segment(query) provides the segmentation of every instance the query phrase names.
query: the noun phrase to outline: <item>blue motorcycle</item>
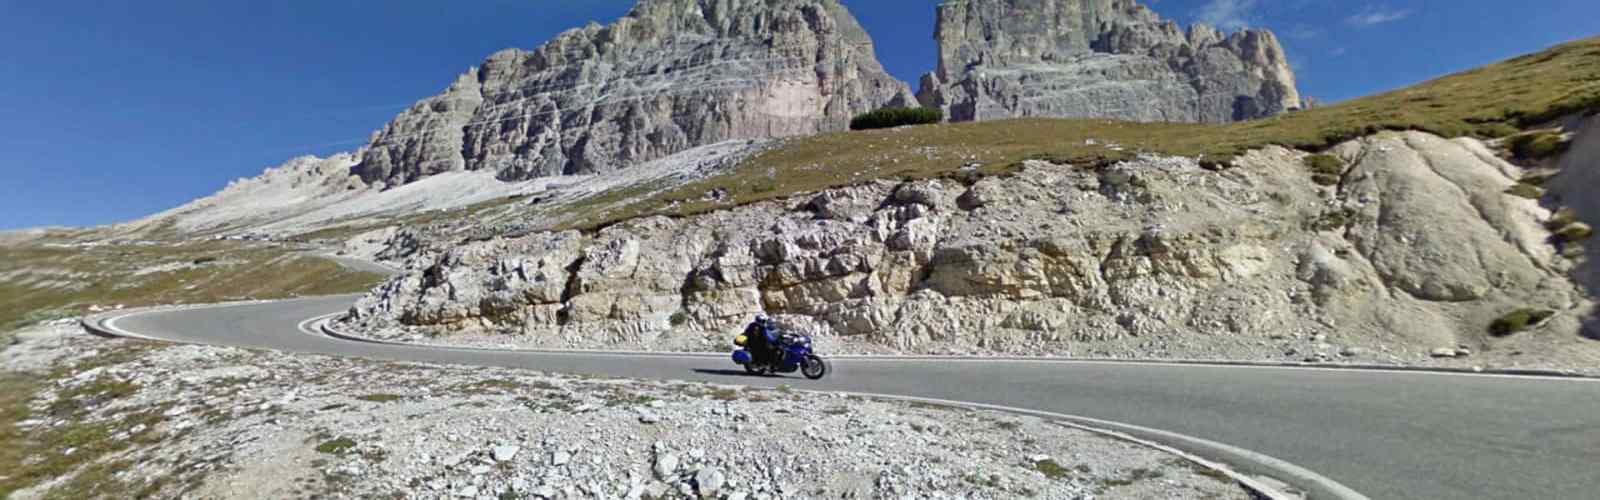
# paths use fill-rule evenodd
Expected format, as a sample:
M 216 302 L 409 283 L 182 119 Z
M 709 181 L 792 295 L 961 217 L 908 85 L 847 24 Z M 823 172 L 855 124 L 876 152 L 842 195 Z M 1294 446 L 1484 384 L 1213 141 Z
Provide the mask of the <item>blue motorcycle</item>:
M 815 380 L 823 378 L 829 370 L 825 360 L 813 353 L 812 340 L 809 336 L 796 334 L 787 334 L 781 336 L 775 346 L 781 359 L 775 365 L 771 363 L 757 363 L 751 353 L 741 347 L 733 352 L 732 358 L 735 363 L 743 366 L 747 373 L 759 375 L 770 375 L 778 373 L 793 373 L 798 371 L 808 379 Z

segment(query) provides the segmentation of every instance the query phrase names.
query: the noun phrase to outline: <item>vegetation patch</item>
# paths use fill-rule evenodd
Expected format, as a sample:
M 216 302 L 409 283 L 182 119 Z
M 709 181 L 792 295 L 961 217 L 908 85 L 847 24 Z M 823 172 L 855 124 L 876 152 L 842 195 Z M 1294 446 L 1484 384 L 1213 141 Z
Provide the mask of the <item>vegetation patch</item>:
M 1306 227 L 1316 231 L 1322 232 L 1341 231 L 1360 220 L 1360 214 L 1354 209 L 1344 208 L 1346 209 L 1331 210 L 1322 214 L 1315 219 L 1306 224 Z
M 354 440 L 342 437 L 322 442 L 314 449 L 320 453 L 336 455 L 343 455 L 355 449 L 357 444 Z
M 1534 200 L 1542 198 L 1545 193 L 1544 188 L 1524 182 L 1520 182 L 1507 189 L 1506 193 L 1511 195 Z
M 1047 458 L 1033 462 L 1033 468 L 1048 478 L 1054 480 L 1064 479 L 1071 476 L 1075 470 L 1063 466 L 1054 460 Z M 1084 465 L 1079 465 L 1076 471 L 1080 473 L 1088 473 L 1088 468 Z
M 713 390 L 708 394 L 710 398 L 720 401 L 732 401 L 740 399 L 741 395 L 741 391 L 734 388 L 718 388 Z
M 371 394 L 359 396 L 356 399 L 363 401 L 381 403 L 388 403 L 402 400 L 405 397 L 394 394 L 381 394 Z
M 979 487 L 993 489 L 1000 489 L 1002 485 L 1002 477 L 997 474 L 990 474 L 986 475 L 977 473 L 970 473 L 963 476 L 963 481 L 969 484 Z
M 1578 216 L 1576 210 L 1569 207 L 1564 207 L 1553 213 L 1551 218 L 1546 223 L 1546 228 L 1552 231 L 1557 231 L 1578 222 Z
M 232 241 L 207 241 L 182 243 L 85 245 L 32 243 L 20 246 L 0 246 L 0 274 L 12 277 L 0 283 L 0 331 L 15 329 L 41 321 L 79 315 L 92 305 L 123 305 L 130 307 L 164 304 L 208 303 L 247 299 L 266 299 L 362 292 L 385 279 L 382 275 L 351 270 L 331 260 L 301 254 L 289 249 Z
M 1531 161 L 1543 160 L 1561 155 L 1568 149 L 1570 143 L 1559 131 L 1545 130 L 1512 136 L 1506 140 L 1506 145 L 1513 157 L 1518 160 Z
M 164 407 L 130 410 L 92 423 L 85 419 L 84 397 L 104 397 L 123 389 L 122 384 L 109 387 L 98 382 L 85 384 L 90 387 L 65 391 L 45 409 L 48 414 L 36 414 L 30 402 L 45 394 L 47 379 L 36 375 L 16 373 L 0 373 L 0 444 L 0 498 L 8 497 L 17 491 L 35 486 L 54 479 L 77 475 L 46 493 L 46 498 L 85 498 L 80 493 L 116 498 L 136 498 L 149 488 L 104 480 L 108 471 L 122 470 L 111 466 L 89 465 L 110 454 L 125 450 L 131 445 L 155 442 L 158 432 L 154 429 L 163 419 Z M 52 427 L 18 427 L 23 422 L 55 416 L 56 412 L 63 412 L 67 423 Z M 63 400 L 73 400 L 71 404 L 59 404 Z M 112 439 L 119 434 L 127 439 Z
M 1493 321 L 1489 328 L 1490 334 L 1496 337 L 1504 337 L 1525 331 L 1554 316 L 1555 311 L 1525 308 L 1509 313 Z
M 1315 183 L 1325 186 L 1332 186 L 1337 185 L 1341 182 L 1345 167 L 1344 161 L 1336 156 L 1328 154 L 1315 154 L 1304 158 L 1303 163 L 1312 174 L 1312 178 Z
M 851 120 L 850 129 L 856 131 L 891 128 L 909 125 L 926 125 L 942 123 L 944 117 L 943 111 L 937 108 L 923 107 L 912 108 L 898 107 L 891 107 L 876 110 L 858 115 Z
M 1574 222 L 1559 229 L 1554 232 L 1555 239 L 1559 242 L 1564 244 L 1579 243 L 1592 237 L 1594 233 L 1593 228 L 1587 224 L 1579 222 Z
M 82 315 L 77 309 L 63 308 L 58 309 L 49 309 L 30 311 L 25 313 L 19 318 L 15 320 L 7 329 L 14 330 L 18 330 L 42 323 L 76 317 Z

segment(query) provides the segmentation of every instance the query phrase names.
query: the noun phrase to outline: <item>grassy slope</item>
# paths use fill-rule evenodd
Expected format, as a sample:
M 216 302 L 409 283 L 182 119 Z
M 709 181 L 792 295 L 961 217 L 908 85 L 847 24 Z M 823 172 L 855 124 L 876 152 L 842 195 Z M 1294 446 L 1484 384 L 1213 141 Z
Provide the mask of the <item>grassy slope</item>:
M 132 306 L 178 303 L 198 303 L 255 298 L 278 298 L 292 296 L 363 292 L 383 278 L 379 275 L 349 270 L 331 261 L 272 247 L 220 241 L 147 245 L 111 245 L 83 248 L 39 245 L 0 246 L 0 276 L 9 276 L 0 282 L 0 333 L 43 320 L 76 315 L 92 304 Z M 205 265 L 137 275 L 135 271 L 160 264 L 188 263 L 210 260 Z
M 791 140 L 786 145 L 751 158 L 729 173 L 578 219 L 568 227 L 591 228 L 638 216 L 691 214 L 881 179 L 910 179 L 963 175 L 963 167 L 976 162 L 975 174 L 1005 173 L 1027 158 L 1083 165 L 1101 165 L 1148 152 L 1197 157 L 1210 164 L 1224 164 L 1244 152 L 1272 144 L 1314 151 L 1383 130 L 1422 130 L 1448 137 L 1498 138 L 1576 112 L 1600 109 L 1600 36 L 1571 43 L 1403 89 L 1267 119 L 1225 125 L 1152 123 L 1073 119 L 1031 119 L 935 125 L 863 132 L 841 132 Z M 703 200 L 705 193 L 724 188 L 730 195 L 715 201 Z

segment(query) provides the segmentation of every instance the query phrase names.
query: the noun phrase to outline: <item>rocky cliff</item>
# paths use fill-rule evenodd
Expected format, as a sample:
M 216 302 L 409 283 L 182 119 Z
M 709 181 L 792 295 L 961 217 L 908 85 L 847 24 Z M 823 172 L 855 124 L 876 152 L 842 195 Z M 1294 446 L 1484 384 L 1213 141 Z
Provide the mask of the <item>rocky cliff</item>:
M 1131 0 L 967 0 L 939 5 L 936 32 L 939 51 L 938 69 L 922 78 L 918 99 L 925 105 L 943 108 L 953 122 L 1022 117 L 1091 117 L 1149 121 L 1226 122 L 1265 117 L 1299 107 L 1300 98 L 1284 52 L 1271 31 L 1245 30 L 1227 36 L 1206 25 L 1194 24 L 1187 31 Z
M 1341 145 L 1333 151 L 1344 165 L 1332 179 L 1316 182 L 1301 153 L 1274 147 L 1250 153 L 1225 170 L 1208 170 L 1188 158 L 1151 156 L 1095 170 L 1030 160 L 1018 175 L 985 178 L 969 185 L 949 179 L 874 183 L 684 218 L 639 218 L 592 232 L 553 232 L 412 251 L 411 270 L 360 301 L 352 313 L 363 331 L 392 336 L 478 332 L 504 334 L 498 341 L 549 347 L 721 348 L 727 335 L 756 311 L 776 312 L 788 326 L 819 334 L 833 351 L 1070 353 L 1107 356 L 1303 359 L 1340 358 L 1408 362 L 1487 349 L 1502 353 L 1580 342 L 1574 333 L 1591 304 L 1566 274 L 1577 262 L 1557 252 L 1543 223 L 1552 214 L 1535 201 L 1505 193 L 1523 173 L 1474 139 L 1448 140 L 1424 133 L 1385 133 Z M 1521 307 L 1557 311 L 1541 332 L 1494 338 L 1487 328 L 1496 318 Z M 1562 354 L 1594 356 L 1594 348 Z
M 607 26 L 595 24 L 567 31 L 535 50 L 502 50 L 462 76 L 442 94 L 419 102 L 376 134 L 355 172 L 365 181 L 397 185 L 448 170 L 488 170 L 507 180 L 567 174 L 607 172 L 697 146 L 729 139 L 792 136 L 843 128 L 852 115 L 889 104 L 912 103 L 910 88 L 887 74 L 876 60 L 871 38 L 837 0 L 641 0 L 625 17 Z

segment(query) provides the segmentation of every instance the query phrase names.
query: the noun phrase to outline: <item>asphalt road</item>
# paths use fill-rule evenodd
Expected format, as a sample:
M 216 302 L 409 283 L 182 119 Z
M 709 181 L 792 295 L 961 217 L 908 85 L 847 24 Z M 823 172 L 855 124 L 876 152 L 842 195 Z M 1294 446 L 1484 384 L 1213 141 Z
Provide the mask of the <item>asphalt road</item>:
M 381 359 L 511 367 L 629 377 L 690 380 L 904 395 L 1010 406 L 1103 419 L 1166 430 L 1249 449 L 1311 469 L 1375 499 L 1600 499 L 1600 382 L 1573 379 L 1317 369 L 1045 361 L 983 361 L 835 359 L 829 377 L 815 383 L 798 377 L 771 379 L 744 376 L 723 357 L 621 356 L 604 354 L 499 352 L 383 345 L 312 336 L 298 330 L 302 320 L 348 309 L 350 297 L 333 297 L 205 309 L 148 313 L 114 320 L 117 327 L 140 335 L 174 341 Z

